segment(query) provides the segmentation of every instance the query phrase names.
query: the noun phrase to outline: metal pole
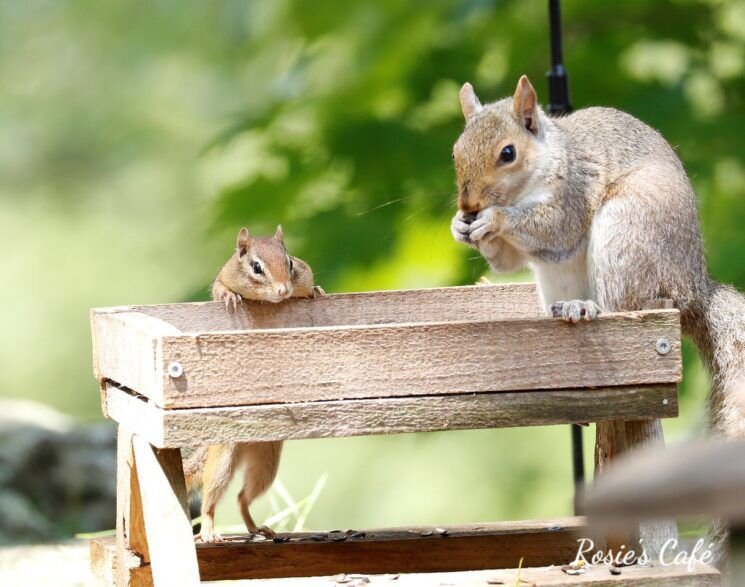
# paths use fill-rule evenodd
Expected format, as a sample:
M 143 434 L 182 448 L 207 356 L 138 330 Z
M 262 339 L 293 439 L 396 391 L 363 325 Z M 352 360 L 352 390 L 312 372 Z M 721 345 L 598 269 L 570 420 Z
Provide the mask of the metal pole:
M 561 115 L 570 113 L 572 109 L 569 93 L 568 77 L 563 65 L 560 0 L 549 0 L 550 35 L 551 49 L 551 68 L 547 75 L 549 86 L 549 105 L 548 109 L 551 114 Z
M 551 68 L 547 74 L 549 89 L 549 102 L 548 111 L 553 115 L 565 115 L 572 112 L 569 90 L 568 77 L 563 65 L 561 21 L 560 0 L 549 0 L 550 41 L 551 47 Z M 574 423 L 571 427 L 573 474 L 575 489 L 574 509 L 576 513 L 580 513 L 577 506 L 579 495 L 585 484 L 584 455 L 582 440 L 582 427 Z

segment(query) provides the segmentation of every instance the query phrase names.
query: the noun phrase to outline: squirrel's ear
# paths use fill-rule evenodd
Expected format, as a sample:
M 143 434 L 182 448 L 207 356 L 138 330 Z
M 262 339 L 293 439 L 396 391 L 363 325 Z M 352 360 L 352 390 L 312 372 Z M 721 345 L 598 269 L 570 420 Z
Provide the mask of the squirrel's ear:
M 243 227 L 239 231 L 236 243 L 238 252 L 241 257 L 246 254 L 251 242 L 252 238 L 247 228 Z
M 280 223 L 277 227 L 274 237 L 276 239 L 283 243 L 284 240 L 284 235 L 282 227 Z
M 538 131 L 538 120 L 537 97 L 535 90 L 525 74 L 519 79 L 513 99 L 513 109 L 515 114 L 521 121 L 524 127 L 534 134 Z
M 459 94 L 462 109 L 465 119 L 467 120 L 482 110 L 482 106 L 474 91 L 473 87 L 470 83 L 466 82 L 462 87 Z

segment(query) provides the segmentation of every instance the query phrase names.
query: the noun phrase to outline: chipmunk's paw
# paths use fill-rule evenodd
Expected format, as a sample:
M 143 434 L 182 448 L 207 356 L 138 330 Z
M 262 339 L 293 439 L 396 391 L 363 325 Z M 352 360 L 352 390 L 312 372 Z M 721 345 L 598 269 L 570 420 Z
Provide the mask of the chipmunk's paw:
M 451 221 L 451 232 L 455 240 L 475 248 L 475 246 L 470 237 L 470 225 L 475 219 L 475 215 L 462 213 L 462 211 L 458 211 Z
M 551 313 L 554 318 L 560 318 L 567 322 L 576 323 L 582 320 L 590 321 L 595 319 L 601 311 L 598 305 L 591 300 L 573 300 L 569 301 L 559 301 L 551 305 Z
M 241 295 L 228 290 L 227 290 L 220 296 L 220 300 L 224 302 L 226 310 L 229 312 L 235 312 L 242 301 Z
M 313 298 L 318 297 L 325 296 L 326 294 L 325 290 L 321 287 L 317 285 L 316 285 L 314 286 L 313 287 Z
M 213 530 L 212 531 L 202 530 L 199 534 L 195 536 L 195 540 L 202 543 L 209 544 L 220 543 L 224 542 L 224 538 L 218 533 Z

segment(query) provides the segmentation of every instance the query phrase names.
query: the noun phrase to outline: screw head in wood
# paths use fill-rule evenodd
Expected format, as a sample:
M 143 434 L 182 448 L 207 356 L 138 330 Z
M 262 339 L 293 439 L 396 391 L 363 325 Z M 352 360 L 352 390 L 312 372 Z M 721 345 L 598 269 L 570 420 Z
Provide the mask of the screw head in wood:
M 664 339 L 659 339 L 656 343 L 656 350 L 660 355 L 664 355 L 668 354 L 671 350 L 671 345 L 668 340 L 663 338 Z
M 184 371 L 182 366 L 179 361 L 174 361 L 168 364 L 168 373 L 171 378 L 178 378 L 182 376 Z

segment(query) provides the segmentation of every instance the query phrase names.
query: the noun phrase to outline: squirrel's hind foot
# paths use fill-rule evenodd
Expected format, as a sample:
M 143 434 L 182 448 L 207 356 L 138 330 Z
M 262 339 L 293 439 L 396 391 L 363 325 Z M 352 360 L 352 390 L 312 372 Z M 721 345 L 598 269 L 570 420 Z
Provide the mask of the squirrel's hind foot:
M 576 323 L 581 320 L 592 321 L 601 313 L 600 307 L 596 303 L 591 300 L 573 300 L 569 301 L 559 301 L 551 305 L 551 313 L 554 318 L 559 318 L 567 322 Z

